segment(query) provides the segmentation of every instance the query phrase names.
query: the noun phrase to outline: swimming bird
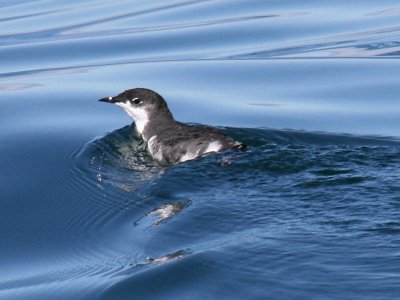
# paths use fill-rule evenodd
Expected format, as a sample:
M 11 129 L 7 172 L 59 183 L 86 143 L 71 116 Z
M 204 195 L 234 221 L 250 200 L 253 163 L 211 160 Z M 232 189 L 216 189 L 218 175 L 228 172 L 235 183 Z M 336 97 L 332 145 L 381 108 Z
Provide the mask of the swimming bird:
M 194 159 L 206 154 L 224 151 L 230 149 L 244 150 L 246 146 L 230 137 L 213 127 L 202 125 L 190 125 L 176 121 L 170 111 L 166 102 L 162 96 L 152 90 L 143 88 L 136 88 L 127 90 L 115 96 L 103 98 L 98 101 L 113 103 L 120 107 L 134 120 L 137 133 L 142 139 L 149 153 L 153 158 L 161 163 L 170 164 L 182 162 Z

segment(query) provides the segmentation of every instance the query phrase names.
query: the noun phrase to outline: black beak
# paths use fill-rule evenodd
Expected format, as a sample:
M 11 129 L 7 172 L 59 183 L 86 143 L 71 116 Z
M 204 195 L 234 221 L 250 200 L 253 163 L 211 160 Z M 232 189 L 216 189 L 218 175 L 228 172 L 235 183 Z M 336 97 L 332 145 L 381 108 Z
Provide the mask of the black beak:
M 113 97 L 107 97 L 97 100 L 99 101 L 109 103 L 124 102 L 127 100 L 123 97 L 119 96 L 115 96 Z

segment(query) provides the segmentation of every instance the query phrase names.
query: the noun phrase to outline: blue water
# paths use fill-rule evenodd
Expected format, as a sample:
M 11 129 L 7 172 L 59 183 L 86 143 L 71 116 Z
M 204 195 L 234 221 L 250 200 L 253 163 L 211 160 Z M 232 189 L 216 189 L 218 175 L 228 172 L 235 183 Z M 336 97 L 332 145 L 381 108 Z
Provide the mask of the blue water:
M 111 1 L 100 0 L 85 1 L 6 0 L 0 2 L 0 244 L 0 299 L 390 299 L 400 296 L 400 41 L 400 7 L 398 1 Z M 169 167 L 161 167 L 135 146 L 138 142 L 133 134 L 131 121 L 121 109 L 95 101 L 133 87 L 151 88 L 164 96 L 176 118 L 180 121 L 213 125 L 249 146 L 246 152 L 225 152 Z

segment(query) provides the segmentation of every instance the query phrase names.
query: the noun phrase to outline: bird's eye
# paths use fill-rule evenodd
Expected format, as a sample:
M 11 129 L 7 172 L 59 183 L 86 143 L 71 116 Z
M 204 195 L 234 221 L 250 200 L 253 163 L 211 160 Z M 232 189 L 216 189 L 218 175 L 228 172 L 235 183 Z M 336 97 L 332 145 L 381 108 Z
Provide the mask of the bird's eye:
M 138 98 L 134 98 L 133 100 L 132 98 L 132 103 L 134 103 L 136 105 L 141 103 L 143 101 Z

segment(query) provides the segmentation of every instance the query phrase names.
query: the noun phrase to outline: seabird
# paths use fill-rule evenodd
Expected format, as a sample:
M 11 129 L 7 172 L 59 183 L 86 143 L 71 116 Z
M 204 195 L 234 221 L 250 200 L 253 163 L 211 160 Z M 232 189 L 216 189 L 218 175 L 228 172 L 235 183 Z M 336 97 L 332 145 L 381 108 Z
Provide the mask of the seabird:
M 125 110 L 128 115 L 134 120 L 137 133 L 142 138 L 149 153 L 154 159 L 164 164 L 170 164 L 182 162 L 194 159 L 206 154 L 215 152 L 219 152 L 231 149 L 245 150 L 246 146 L 230 137 L 213 127 L 202 125 L 189 125 L 176 121 L 170 111 L 166 102 L 161 95 L 149 89 L 141 88 L 137 88 L 124 91 L 116 96 L 103 98 L 98 101 L 116 104 Z

